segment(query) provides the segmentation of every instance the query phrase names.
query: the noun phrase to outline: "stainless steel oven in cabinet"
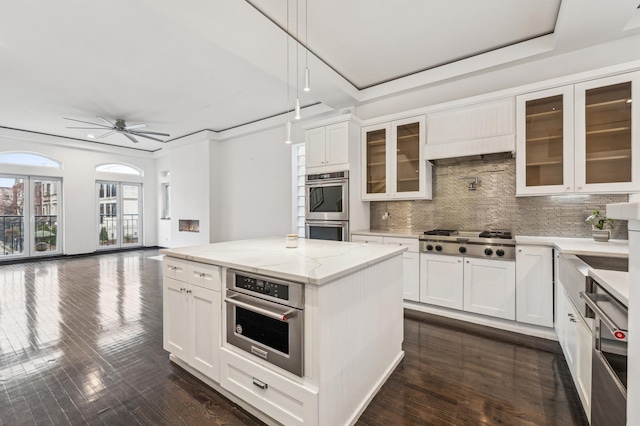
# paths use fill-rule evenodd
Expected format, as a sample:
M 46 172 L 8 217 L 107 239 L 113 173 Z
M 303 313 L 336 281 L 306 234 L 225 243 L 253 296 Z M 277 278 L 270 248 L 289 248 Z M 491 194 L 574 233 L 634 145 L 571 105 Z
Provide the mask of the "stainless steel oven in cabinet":
M 308 220 L 328 220 L 343 221 L 349 219 L 349 194 L 348 171 L 339 172 L 307 175 L 305 184 L 306 198 L 306 205 L 305 218 Z
M 304 288 L 301 284 L 229 269 L 227 273 L 226 295 L 225 299 L 227 324 L 226 342 L 248 353 L 258 357 L 299 376 L 303 376 L 304 314 Z
M 628 321 L 628 308 L 602 288 L 595 281 L 591 293 L 581 292 L 580 296 L 594 313 L 592 372 L 591 407 L 591 426 L 626 426 L 627 395 Z
M 315 239 L 337 241 L 348 241 L 349 237 L 349 230 L 348 221 L 315 221 L 307 220 L 305 224 L 306 226 L 306 233 L 307 239 Z

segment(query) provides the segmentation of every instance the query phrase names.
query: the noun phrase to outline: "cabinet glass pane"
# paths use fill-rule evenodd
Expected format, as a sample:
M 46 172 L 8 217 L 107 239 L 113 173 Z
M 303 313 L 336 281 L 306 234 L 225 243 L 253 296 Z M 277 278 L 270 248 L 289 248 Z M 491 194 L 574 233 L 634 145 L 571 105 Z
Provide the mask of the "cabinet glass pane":
M 526 186 L 530 187 L 552 185 L 563 185 L 563 95 L 559 95 L 551 97 L 526 101 L 526 150 L 525 154 L 526 160 Z
M 631 82 L 624 83 L 587 90 L 585 96 L 586 172 L 586 183 L 631 182 Z
M 378 193 L 386 193 L 386 129 L 367 132 L 366 153 L 367 163 L 367 193 L 371 194 Z
M 396 162 L 397 178 L 397 192 L 410 192 L 419 191 L 419 155 L 420 149 L 419 142 L 419 123 L 412 123 L 403 125 L 397 127 L 397 158 Z

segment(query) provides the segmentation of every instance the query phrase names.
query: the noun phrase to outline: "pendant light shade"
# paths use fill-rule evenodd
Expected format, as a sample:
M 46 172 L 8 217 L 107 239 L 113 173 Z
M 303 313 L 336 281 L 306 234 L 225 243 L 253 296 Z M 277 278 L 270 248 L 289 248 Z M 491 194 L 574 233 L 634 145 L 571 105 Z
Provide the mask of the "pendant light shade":
M 303 90 L 306 92 L 309 92 L 310 90 L 310 72 L 309 68 L 305 67 L 304 74 L 304 86 Z
M 294 118 L 298 121 L 301 117 L 300 112 L 300 102 L 299 98 L 296 98 L 295 107 L 295 114 Z
M 286 122 L 285 131 L 285 143 L 287 144 L 291 144 L 291 122 L 289 121 Z

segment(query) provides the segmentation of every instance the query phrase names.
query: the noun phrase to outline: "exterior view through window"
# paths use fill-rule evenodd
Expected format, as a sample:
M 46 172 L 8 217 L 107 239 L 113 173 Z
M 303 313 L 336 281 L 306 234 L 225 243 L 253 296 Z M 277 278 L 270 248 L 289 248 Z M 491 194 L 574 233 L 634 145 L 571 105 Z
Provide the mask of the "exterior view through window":
M 97 182 L 98 212 L 98 228 L 97 233 L 99 249 L 109 249 L 141 245 L 142 241 L 141 237 L 142 221 L 141 184 L 114 182 Z
M 47 178 L 15 176 L 0 176 L 0 254 L 4 256 L 20 257 L 54 253 L 60 252 L 60 236 L 61 180 L 56 178 Z

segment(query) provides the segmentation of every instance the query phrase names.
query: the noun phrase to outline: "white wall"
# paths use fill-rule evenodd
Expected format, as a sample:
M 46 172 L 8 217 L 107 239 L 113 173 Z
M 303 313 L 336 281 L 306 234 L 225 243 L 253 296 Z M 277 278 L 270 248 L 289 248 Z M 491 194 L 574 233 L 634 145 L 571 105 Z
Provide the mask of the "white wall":
M 158 201 L 156 211 L 156 217 L 161 218 L 162 214 L 162 184 L 167 183 L 171 184 L 171 177 L 162 174 L 166 172 L 170 172 L 171 167 L 170 162 L 170 156 L 164 156 L 156 160 L 156 175 L 157 179 L 156 192 L 156 196 Z M 158 224 L 157 237 L 158 245 L 162 247 L 171 247 L 171 220 L 167 219 L 158 219 Z M 173 195 L 173 188 L 170 186 L 171 198 Z
M 219 174 L 221 181 L 219 206 L 220 210 L 220 241 L 224 241 L 266 236 L 283 235 L 292 232 L 291 211 L 291 145 L 284 143 L 284 125 L 275 128 L 219 142 L 219 154 L 222 158 Z M 293 143 L 304 142 L 304 137 L 298 126 L 294 126 Z
M 127 182 L 142 183 L 144 204 L 151 207 L 143 210 L 143 246 L 157 246 L 157 218 L 155 206 L 158 202 L 155 187 L 156 178 L 155 163 L 150 153 L 122 148 L 112 148 L 88 142 L 81 142 L 26 132 L 3 130 L 0 133 L 0 153 L 10 151 L 30 152 L 46 156 L 63 163 L 63 169 L 43 167 L 29 167 L 3 164 L 0 169 L 0 173 L 62 178 L 63 222 L 62 227 L 63 253 L 68 255 L 94 252 L 97 248 L 97 221 L 96 180 L 109 180 Z M 129 164 L 143 170 L 143 177 L 113 173 L 96 172 L 95 167 L 99 164 L 112 162 Z

